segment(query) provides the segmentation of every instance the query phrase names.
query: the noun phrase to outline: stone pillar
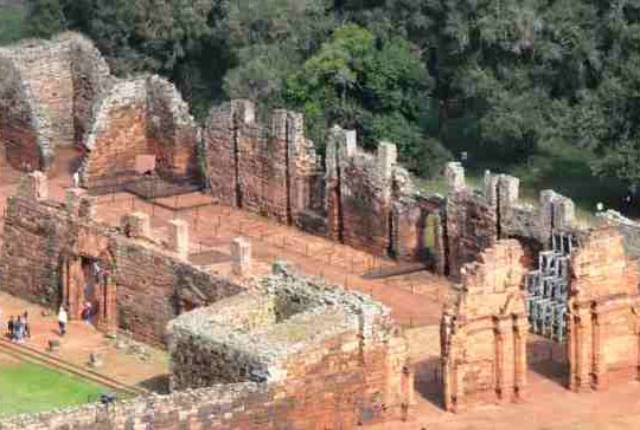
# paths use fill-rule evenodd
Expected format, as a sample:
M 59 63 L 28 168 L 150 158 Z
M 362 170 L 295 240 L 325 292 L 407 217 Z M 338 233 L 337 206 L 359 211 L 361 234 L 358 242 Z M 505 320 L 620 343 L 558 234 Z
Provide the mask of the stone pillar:
M 175 219 L 169 222 L 169 248 L 180 256 L 180 258 L 187 259 L 189 252 L 189 237 L 188 224 L 185 220 Z
M 395 144 L 388 142 L 383 142 L 378 143 L 377 156 L 377 160 L 379 168 L 379 171 L 385 179 L 390 179 L 392 175 L 394 167 L 397 161 L 397 148 Z
M 121 219 L 121 227 L 127 237 L 138 238 L 150 238 L 150 219 L 148 214 L 140 212 L 135 212 L 133 213 L 123 215 Z
M 558 196 L 553 203 L 553 225 L 555 229 L 569 229 L 573 227 L 575 223 L 575 206 L 573 201 L 563 196 Z
M 508 209 L 518 202 L 519 196 L 519 178 L 508 175 L 500 175 L 498 182 L 498 194 L 500 202 L 501 209 L 504 208 Z
M 48 184 L 46 175 L 39 171 L 33 171 L 22 177 L 18 190 L 18 195 L 21 197 L 32 200 L 40 201 L 48 199 Z
M 231 100 L 232 110 L 234 114 L 234 119 L 239 122 L 245 124 L 253 124 L 255 121 L 255 105 L 252 101 L 244 99 Z
M 448 162 L 445 168 L 445 175 L 450 192 L 451 191 L 455 192 L 459 191 L 464 190 L 466 186 L 465 179 L 465 174 L 464 169 L 459 162 Z
M 80 201 L 82 197 L 86 194 L 86 190 L 79 188 L 66 188 L 65 191 L 65 207 L 68 214 L 73 215 L 78 215 L 80 205 Z
M 239 237 L 233 240 L 231 244 L 232 268 L 233 273 L 238 276 L 247 276 L 251 271 L 251 264 L 252 260 L 251 255 L 251 243 L 246 239 Z
M 487 201 L 492 207 L 497 207 L 498 197 L 498 184 L 499 176 L 492 174 L 490 170 L 485 170 L 484 175 L 483 182 L 484 194 Z
M 542 190 L 540 193 L 540 235 L 541 235 L 540 239 L 543 245 L 550 245 L 551 232 L 554 227 L 553 213 L 554 209 L 553 202 L 556 197 L 556 193 L 552 190 Z

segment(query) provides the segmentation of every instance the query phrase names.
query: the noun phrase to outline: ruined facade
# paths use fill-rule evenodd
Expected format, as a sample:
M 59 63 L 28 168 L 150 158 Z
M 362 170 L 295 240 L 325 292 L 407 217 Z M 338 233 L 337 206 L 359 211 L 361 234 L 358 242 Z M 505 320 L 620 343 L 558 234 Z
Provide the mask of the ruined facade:
M 46 170 L 54 160 L 55 148 L 80 144 L 86 130 L 90 127 L 93 103 L 96 97 L 110 82 L 109 70 L 104 60 L 89 40 L 75 33 L 63 33 L 50 41 L 28 40 L 17 45 L 0 49 L 0 154 L 14 169 L 35 169 Z
M 443 392 L 445 408 L 450 411 L 458 411 L 475 402 L 485 402 L 517 400 L 523 396 L 526 385 L 527 354 L 526 350 L 528 327 L 524 294 L 522 287 L 526 270 L 523 264 L 523 249 L 516 240 L 500 240 L 480 254 L 478 261 L 465 264 L 461 271 L 462 281 L 449 309 L 444 313 L 441 326 L 441 351 L 443 371 Z
M 157 76 L 121 79 L 111 76 L 106 62 L 90 41 L 76 33 L 64 33 L 48 41 L 26 41 L 18 45 L 0 49 L 0 157 L 15 169 L 48 171 L 55 159 L 56 148 L 75 147 L 83 152 L 81 180 L 84 186 L 92 189 L 107 185 L 113 187 L 151 170 L 164 179 L 183 181 L 198 180 L 198 130 L 185 102 L 171 83 Z
M 640 297 L 638 289 L 640 279 L 636 263 L 626 256 L 623 244 L 623 236 L 611 227 L 588 232 L 580 241 L 579 246 L 571 259 L 571 278 L 568 317 L 568 337 L 567 344 L 570 367 L 569 372 L 569 387 L 575 390 L 606 388 L 609 383 L 624 381 L 637 380 L 640 363 Z

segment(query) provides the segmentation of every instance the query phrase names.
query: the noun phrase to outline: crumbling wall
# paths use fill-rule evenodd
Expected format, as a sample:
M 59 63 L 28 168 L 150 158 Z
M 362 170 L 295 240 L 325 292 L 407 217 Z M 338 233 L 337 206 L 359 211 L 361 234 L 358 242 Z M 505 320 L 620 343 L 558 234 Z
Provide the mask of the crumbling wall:
M 406 413 L 412 400 L 413 379 L 407 367 L 407 343 L 397 333 L 386 309 L 374 302 L 335 287 L 329 288 L 292 275 L 281 275 L 262 279 L 260 292 L 249 293 L 226 299 L 211 306 L 184 314 L 170 324 L 171 380 L 172 389 L 183 389 L 221 383 L 256 382 L 278 387 L 282 397 L 295 399 L 296 416 L 323 414 L 313 427 L 352 427 L 359 423 L 374 422 Z
M 530 249 L 526 250 L 530 253 L 550 246 L 552 231 L 571 231 L 576 228 L 575 209 L 573 201 L 551 190 L 541 190 L 539 204 L 535 205 L 519 200 L 519 179 L 509 175 L 485 173 L 482 190 L 474 190 L 466 185 L 464 168 L 457 162 L 447 164 L 446 173 L 449 189 L 446 206 L 446 232 L 448 247 L 447 265 L 449 275 L 459 280 L 459 271 L 464 264 L 475 260 L 480 252 L 502 238 L 516 238 Z
M 515 400 L 521 397 L 526 386 L 526 343 L 528 327 L 525 305 L 524 294 L 521 288 L 526 270 L 522 263 L 523 251 L 517 240 L 499 240 L 480 254 L 478 261 L 465 264 L 461 270 L 462 280 L 455 298 L 449 309 L 444 312 L 441 325 L 441 353 L 443 369 L 444 397 L 445 408 L 450 411 L 458 411 L 473 403 L 501 400 Z
M 612 382 L 634 380 L 638 379 L 638 367 L 640 363 L 639 337 L 640 333 L 639 309 L 640 299 L 638 292 L 639 276 L 635 264 L 626 256 L 623 243 L 623 236 L 612 227 L 595 230 L 587 233 L 580 239 L 579 247 L 572 256 L 570 266 L 571 276 L 568 323 L 568 345 L 570 368 L 570 387 L 575 390 L 581 390 L 586 388 L 602 389 Z
M 198 178 L 198 136 L 196 124 L 189 113 L 186 105 L 172 84 L 156 75 L 128 80 L 117 81 L 107 90 L 95 106 L 90 130 L 84 142 L 84 147 L 86 154 L 82 170 L 82 182 L 88 188 L 93 189 L 106 186 L 117 186 L 122 183 L 139 178 L 144 172 L 138 171 L 138 156 L 155 156 L 155 168 L 150 168 L 162 177 L 173 180 L 185 180 Z
M 106 64 L 92 44 L 82 36 L 74 33 L 63 33 L 49 41 L 29 40 L 16 45 L 0 49 L 0 62 L 4 71 L 11 71 L 0 75 L 0 87 L 5 99 L 10 102 L 0 115 L 0 138 L 7 147 L 7 157 L 14 168 L 46 169 L 52 162 L 56 147 L 73 145 L 78 142 L 86 124 L 91 103 L 109 76 Z
M 207 172 L 212 192 L 222 203 L 239 207 L 274 218 L 283 223 L 297 223 L 303 212 L 311 205 L 312 177 L 317 169 L 317 162 L 312 143 L 304 138 L 302 115 L 278 109 L 272 113 L 269 127 L 255 122 L 255 105 L 247 100 L 236 100 L 212 109 L 204 133 L 204 139 L 207 163 Z
M 131 331 L 136 338 L 155 344 L 163 344 L 166 323 L 185 309 L 201 306 L 242 291 L 244 287 L 228 279 L 212 275 L 194 266 L 177 254 L 148 238 L 127 237 L 122 232 L 100 224 L 62 204 L 20 195 L 9 199 L 4 227 L 4 238 L 0 264 L 0 284 L 3 290 L 21 298 L 51 307 L 59 306 L 66 281 L 63 276 L 63 262 L 71 258 L 88 257 L 101 260 L 105 252 L 113 256 L 113 267 L 109 268 L 112 272 L 115 283 L 118 320 L 120 327 Z M 70 318 L 79 318 L 79 310 L 70 309 Z

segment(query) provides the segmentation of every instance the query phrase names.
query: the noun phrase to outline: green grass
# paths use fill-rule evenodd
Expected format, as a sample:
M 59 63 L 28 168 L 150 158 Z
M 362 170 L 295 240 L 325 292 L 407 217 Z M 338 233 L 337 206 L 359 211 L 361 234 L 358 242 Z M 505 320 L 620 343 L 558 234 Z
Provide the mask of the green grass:
M 21 6 L 16 5 L 14 6 L 0 6 L 0 46 L 12 43 L 17 41 L 24 37 L 25 30 L 24 29 L 24 21 L 26 14 L 25 8 Z
M 108 391 L 106 388 L 85 380 L 49 369 L 35 364 L 24 362 L 0 364 L 0 417 L 22 413 L 29 413 L 82 404 L 91 401 L 95 401 L 101 393 Z

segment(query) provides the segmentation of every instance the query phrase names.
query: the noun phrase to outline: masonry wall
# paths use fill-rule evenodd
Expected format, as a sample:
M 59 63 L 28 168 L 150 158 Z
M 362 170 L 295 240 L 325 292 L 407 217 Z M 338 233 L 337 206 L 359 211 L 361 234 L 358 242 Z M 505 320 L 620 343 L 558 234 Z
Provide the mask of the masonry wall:
M 201 306 L 240 292 L 243 287 L 227 279 L 214 276 L 199 269 L 158 245 L 144 240 L 134 240 L 91 221 L 68 214 L 62 205 L 45 201 L 41 202 L 14 196 L 9 200 L 4 227 L 4 237 L 0 270 L 0 284 L 4 290 L 18 297 L 50 307 L 57 307 L 62 299 L 63 280 L 61 271 L 63 260 L 69 256 L 102 259 L 103 253 L 114 255 L 117 310 L 120 327 L 131 331 L 136 338 L 154 344 L 163 344 L 166 324 L 185 309 Z
M 588 232 L 580 241 L 580 246 L 571 259 L 571 288 L 568 321 L 568 341 L 570 368 L 570 387 L 575 390 L 604 388 L 610 383 L 638 379 L 640 326 L 638 316 L 640 297 L 638 293 L 639 276 L 636 264 L 625 255 L 622 235 L 612 228 L 604 228 Z
M 0 77 L 0 91 L 11 103 L 0 117 L 0 139 L 8 147 L 7 155 L 12 167 L 23 170 L 28 163 L 32 169 L 46 169 L 53 160 L 56 147 L 69 146 L 79 142 L 87 124 L 91 105 L 108 78 L 108 67 L 92 44 L 82 36 L 72 33 L 63 33 L 49 41 L 29 40 L 16 45 L 0 49 L 0 63 L 4 63 L 3 69 L 10 69 L 12 73 L 3 73 Z
M 522 263 L 523 251 L 517 240 L 501 240 L 480 254 L 478 261 L 464 265 L 462 271 L 462 282 L 452 305 L 443 315 L 441 327 L 441 354 L 443 366 L 444 400 L 445 408 L 450 411 L 459 411 L 472 404 L 519 399 L 525 390 L 527 361 L 526 348 L 528 325 L 525 307 L 524 294 L 521 288 L 526 270 Z
M 314 179 L 317 169 L 317 162 L 312 143 L 304 138 L 301 114 L 276 109 L 272 114 L 268 125 L 263 125 L 255 121 L 255 106 L 247 100 L 237 100 L 212 109 L 204 131 L 204 138 L 207 166 L 207 174 L 213 194 L 224 204 L 232 205 L 273 218 L 284 223 L 297 223 L 306 209 L 311 206 Z
M 92 117 L 91 128 L 84 141 L 85 157 L 82 169 L 82 181 L 87 188 L 116 187 L 125 182 L 139 179 L 142 173 L 137 168 L 137 157 L 142 156 L 155 156 L 155 173 L 167 180 L 194 180 L 198 178 L 198 135 L 194 120 L 190 115 L 186 105 L 173 85 L 158 76 L 150 76 L 116 82 L 106 91 L 97 103 Z

